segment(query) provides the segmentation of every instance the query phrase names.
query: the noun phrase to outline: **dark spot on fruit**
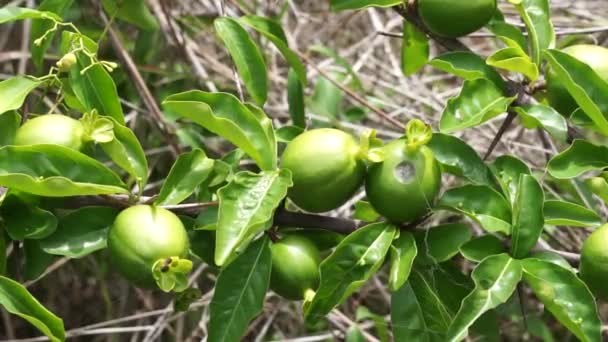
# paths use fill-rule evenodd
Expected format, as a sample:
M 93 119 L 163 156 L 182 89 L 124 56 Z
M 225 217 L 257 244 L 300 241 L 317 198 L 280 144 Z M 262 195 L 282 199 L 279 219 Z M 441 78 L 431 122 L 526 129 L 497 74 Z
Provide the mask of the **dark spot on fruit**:
M 398 181 L 405 184 L 411 183 L 414 179 L 416 174 L 416 170 L 414 165 L 411 162 L 405 161 L 399 164 L 395 167 L 393 172 Z

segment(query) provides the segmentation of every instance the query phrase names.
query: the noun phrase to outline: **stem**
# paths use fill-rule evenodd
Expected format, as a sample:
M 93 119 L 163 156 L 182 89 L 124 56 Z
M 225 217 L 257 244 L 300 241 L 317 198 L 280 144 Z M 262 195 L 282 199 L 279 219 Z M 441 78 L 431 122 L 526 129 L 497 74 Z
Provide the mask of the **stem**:
M 490 145 L 483 158 L 484 161 L 486 161 L 493 151 L 502 137 L 509 127 L 517 115 L 514 111 L 509 111 L 507 116 L 503 122 L 496 135 L 492 141 Z

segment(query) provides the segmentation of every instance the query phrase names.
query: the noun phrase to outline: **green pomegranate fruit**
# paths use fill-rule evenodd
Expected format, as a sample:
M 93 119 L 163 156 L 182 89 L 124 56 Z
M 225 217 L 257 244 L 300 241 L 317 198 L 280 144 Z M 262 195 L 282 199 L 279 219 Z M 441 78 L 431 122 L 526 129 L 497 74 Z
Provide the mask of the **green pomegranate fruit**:
M 272 269 L 270 286 L 272 290 L 286 299 L 295 300 L 300 300 L 304 298 L 307 292 L 316 290 L 319 284 L 319 265 L 321 261 L 320 253 L 314 243 L 307 239 L 299 236 L 288 236 L 273 244 L 271 248 L 272 254 Z
M 359 156 L 359 145 L 351 135 L 336 129 L 323 128 L 308 131 L 300 135 L 288 144 L 283 154 L 281 165 L 292 172 L 294 185 L 289 191 L 288 197 L 301 209 L 311 212 L 323 212 L 333 210 L 346 202 L 362 185 L 365 175 L 365 164 Z
M 412 150 L 406 149 L 406 139 L 398 139 L 383 147 L 386 156 L 383 162 L 374 164 L 369 168 L 365 183 L 367 198 L 376 211 L 391 221 L 397 223 L 406 223 L 411 222 L 425 215 L 431 208 L 440 189 L 441 183 L 441 171 L 432 151 L 424 145 Z
M 110 261 L 120 274 L 137 286 L 149 288 L 154 288 L 156 284 L 152 272 L 152 267 L 158 260 L 172 257 L 187 258 L 189 251 L 189 242 L 187 232 L 179 218 L 170 211 L 157 207 L 145 205 L 137 205 L 124 210 L 117 216 L 108 233 L 108 246 Z
M 454 38 L 464 36 L 480 29 L 490 21 L 497 11 L 497 0 L 418 0 L 418 12 L 420 17 L 427 28 L 434 34 L 445 37 Z
M 608 224 L 605 224 L 593 232 L 584 243 L 581 252 L 581 256 L 579 269 L 581 280 L 582 278 L 594 294 L 599 298 L 604 299 L 608 299 L 608 237 Z
M 604 47 L 592 45 L 574 45 L 561 50 L 564 52 L 587 64 L 590 67 L 604 80 L 608 82 L 608 49 Z M 563 115 L 570 116 L 578 107 L 577 103 L 569 93 L 564 85 L 560 83 L 555 73 L 552 69 L 548 69 L 546 76 L 547 92 L 547 98 L 552 106 Z
M 83 143 L 84 128 L 81 122 L 70 117 L 58 114 L 49 114 L 36 117 L 25 122 L 17 131 L 14 142 L 15 145 L 55 144 L 67 147 L 76 150 L 81 150 Z

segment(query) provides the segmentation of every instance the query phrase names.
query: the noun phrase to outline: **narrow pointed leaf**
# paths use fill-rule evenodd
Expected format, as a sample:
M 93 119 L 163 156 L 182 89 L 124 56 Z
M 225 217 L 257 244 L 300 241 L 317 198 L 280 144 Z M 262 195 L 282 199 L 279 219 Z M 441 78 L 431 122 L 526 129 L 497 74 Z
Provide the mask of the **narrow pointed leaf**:
M 585 140 L 575 140 L 569 148 L 552 158 L 547 165 L 548 172 L 555 178 L 562 179 L 574 178 L 590 171 L 601 170 L 608 167 L 608 147 L 595 145 Z
M 290 68 L 288 75 L 288 87 L 287 91 L 289 111 L 293 124 L 294 125 L 302 128 L 306 128 L 305 106 L 304 99 L 304 91 L 303 86 L 294 70 Z
M 200 91 L 190 91 L 169 96 L 163 103 L 166 109 L 193 121 L 212 132 L 223 137 L 244 151 L 264 170 L 272 170 L 276 168 L 277 162 L 277 148 L 271 121 L 266 115 L 262 116 L 260 111 L 251 112 L 250 108 L 241 103 L 235 96 L 225 93 L 211 93 Z
M 570 330 L 580 341 L 589 342 L 598 342 L 602 340 L 601 333 L 601 323 L 595 301 L 587 286 L 570 270 L 547 261 L 536 259 L 526 259 L 521 261 L 523 268 L 523 276 L 526 283 L 530 286 L 537 297 L 561 324 Z
M 330 0 L 331 10 L 336 11 L 351 9 L 360 9 L 374 6 L 375 7 L 389 7 L 402 4 L 402 0 L 340 0 Z
M 543 208 L 544 204 L 544 193 L 541 186 L 533 176 L 522 174 L 519 179 L 517 192 L 513 207 L 512 232 L 512 243 L 511 254 L 516 258 L 524 258 L 536 244 L 543 230 L 544 224 Z
M 265 295 L 269 285 L 272 262 L 271 253 L 268 239 L 264 237 L 251 244 L 247 250 L 229 265 L 222 269 L 218 277 L 213 298 L 210 304 L 210 316 L 208 342 L 226 342 L 239 341 L 245 332 L 250 321 L 262 311 Z
M 549 200 L 544 203 L 544 216 L 546 224 L 579 227 L 589 227 L 598 226 L 602 223 L 602 219 L 596 212 L 578 204 L 556 200 Z
M 180 203 L 191 195 L 199 184 L 206 180 L 213 170 L 214 161 L 206 156 L 206 154 L 201 149 L 194 149 L 193 151 L 180 155 L 172 167 L 162 187 L 158 197 L 155 202 L 156 205 L 174 205 Z
M 529 39 L 531 46 L 531 56 L 534 63 L 540 66 L 541 58 L 541 54 L 547 49 L 552 48 L 555 44 L 555 34 L 552 22 L 550 18 L 551 13 L 549 0 L 509 0 L 514 4 L 525 24 L 529 35 Z
M 320 284 L 312 301 L 305 305 L 305 320 L 312 322 L 321 319 L 336 306 L 340 304 L 354 292 L 360 288 L 381 266 L 390 247 L 396 231 L 394 226 L 384 222 L 369 225 L 356 231 L 345 238 L 336 248 L 332 254 L 320 264 Z
M 404 231 L 400 233 L 399 238 L 394 241 L 390 250 L 391 260 L 391 264 L 389 276 L 389 289 L 392 291 L 397 291 L 408 280 L 415 257 L 416 259 L 417 251 L 416 242 L 412 233 Z
M 230 183 L 218 191 L 219 205 L 219 210 L 216 236 L 215 259 L 216 264 L 221 266 L 231 259 L 259 233 L 267 229 L 272 219 L 274 212 L 286 195 L 288 189 L 292 184 L 290 170 L 282 169 L 274 171 L 267 171 L 256 174 L 244 171 L 236 174 Z
M 465 81 L 461 93 L 457 96 L 449 100 L 440 120 L 440 130 L 444 133 L 449 133 L 477 126 L 505 112 L 509 106 L 515 99 L 515 97 L 505 97 L 502 91 L 498 88 L 490 81 L 483 78 Z
M 15 110 L 21 108 L 28 94 L 42 83 L 36 79 L 23 76 L 16 76 L 0 82 L 0 115 L 8 111 Z
M 246 30 L 234 19 L 227 17 L 220 17 L 214 20 L 215 30 L 228 50 L 245 85 L 250 95 L 258 105 L 263 105 L 267 100 L 268 83 L 267 72 L 265 63 L 261 53 L 258 47 L 249 36 Z
M 467 185 L 462 187 L 451 189 L 445 192 L 438 204 L 439 208 L 453 211 L 464 214 L 475 220 L 486 230 L 490 232 L 501 232 L 506 234 L 510 234 L 511 211 L 509 203 L 498 192 L 487 186 Z
M 461 306 L 448 330 L 446 341 L 455 342 L 459 341 L 467 337 L 469 328 L 486 312 L 494 308 L 507 301 L 514 291 L 522 276 L 522 267 L 520 261 L 512 258 L 506 254 L 501 254 L 486 258 L 477 266 L 471 275 L 476 286 L 471 293 L 463 299 Z

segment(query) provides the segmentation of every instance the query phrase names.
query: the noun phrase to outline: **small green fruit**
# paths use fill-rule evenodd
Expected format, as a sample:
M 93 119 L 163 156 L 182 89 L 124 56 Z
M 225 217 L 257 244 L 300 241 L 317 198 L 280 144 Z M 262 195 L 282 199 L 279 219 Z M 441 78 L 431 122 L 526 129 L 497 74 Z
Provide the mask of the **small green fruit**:
M 427 28 L 435 34 L 444 37 L 455 38 L 467 35 L 480 29 L 490 21 L 497 11 L 497 0 L 418 0 L 418 12 L 420 17 Z
M 579 265 L 580 276 L 585 282 L 594 294 L 599 298 L 604 299 L 608 299 L 608 237 L 608 224 L 605 224 L 593 232 L 584 243 L 581 252 L 580 267 Z
M 70 117 L 58 114 L 48 114 L 39 116 L 29 120 L 18 129 L 15 137 L 14 144 L 20 145 L 54 144 L 67 147 L 76 150 L 81 150 L 83 143 L 84 128 L 81 122 Z
M 421 146 L 417 149 L 408 152 L 405 139 L 398 139 L 383 147 L 386 156 L 383 162 L 374 164 L 369 168 L 365 186 L 367 198 L 376 211 L 391 221 L 397 223 L 406 223 L 414 221 L 429 212 L 439 192 L 441 184 L 441 172 L 439 164 L 435 159 L 432 151 L 427 146 Z
M 166 209 L 145 205 L 137 205 L 124 210 L 117 216 L 108 233 L 108 246 L 110 261 L 120 274 L 137 286 L 148 288 L 156 288 L 156 283 L 153 277 L 152 268 L 156 261 L 172 257 L 187 258 L 189 251 L 189 242 L 187 233 L 180 219 L 174 214 Z
M 56 64 L 57 68 L 62 72 L 68 72 L 77 61 L 76 55 L 73 53 L 66 53 Z
M 270 286 L 272 290 L 286 299 L 295 300 L 299 300 L 303 299 L 307 291 L 316 290 L 319 284 L 319 265 L 321 261 L 320 253 L 316 246 L 309 240 L 305 238 L 297 236 L 288 236 L 273 244 L 271 248 L 272 254 L 272 269 Z
M 362 185 L 365 175 L 365 165 L 359 156 L 359 145 L 351 135 L 336 129 L 323 128 L 308 131 L 300 135 L 288 144 L 283 154 L 281 165 L 292 172 L 294 185 L 289 191 L 289 198 L 301 209 L 312 212 L 323 212 L 333 210 L 346 202 Z

